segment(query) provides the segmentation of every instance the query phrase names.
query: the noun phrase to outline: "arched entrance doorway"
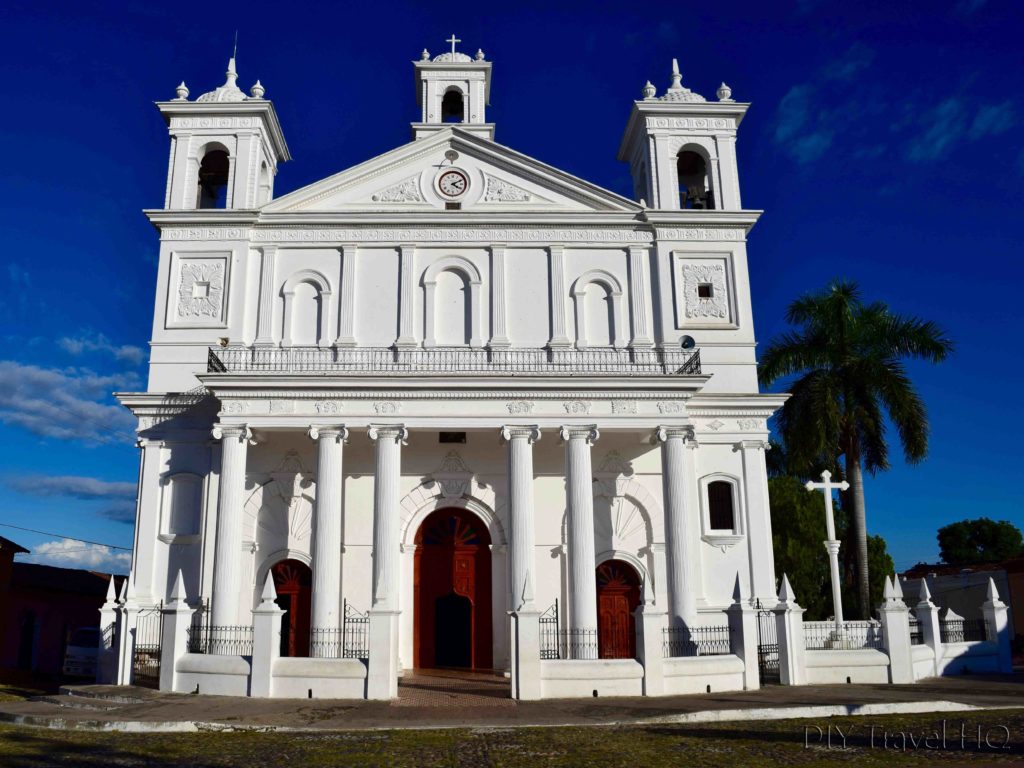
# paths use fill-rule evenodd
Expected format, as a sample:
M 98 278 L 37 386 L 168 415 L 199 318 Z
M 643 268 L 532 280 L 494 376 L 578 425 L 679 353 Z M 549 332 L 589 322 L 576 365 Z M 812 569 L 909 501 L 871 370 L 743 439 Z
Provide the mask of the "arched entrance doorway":
M 598 613 L 598 642 L 600 658 L 636 658 L 636 637 L 634 612 L 640 601 L 640 579 L 635 569 L 627 563 L 619 560 L 609 560 L 598 566 L 596 570 Z
M 414 665 L 421 668 L 444 667 L 487 669 L 492 668 L 491 617 L 491 575 L 490 538 L 484 525 L 474 514 L 462 509 L 442 509 L 430 514 L 421 525 L 415 537 L 414 576 Z
M 308 565 L 293 559 L 286 559 L 275 564 L 271 569 L 277 594 L 276 604 L 286 612 L 282 619 L 280 652 L 282 656 L 303 657 L 309 656 L 312 572 Z

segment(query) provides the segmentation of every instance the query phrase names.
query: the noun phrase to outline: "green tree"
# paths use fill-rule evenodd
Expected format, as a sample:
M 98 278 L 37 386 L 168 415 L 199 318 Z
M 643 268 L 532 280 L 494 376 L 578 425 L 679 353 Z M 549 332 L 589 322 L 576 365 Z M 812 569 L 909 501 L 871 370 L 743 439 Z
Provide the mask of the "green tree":
M 1021 531 L 1008 521 L 994 521 L 985 517 L 957 522 L 940 528 L 937 535 L 942 561 L 952 565 L 968 565 L 998 561 L 1024 555 L 1024 542 Z
M 851 486 L 844 499 L 850 513 L 858 604 L 863 619 L 870 614 L 869 552 L 864 498 L 863 469 L 872 474 L 890 468 L 885 417 L 896 427 L 906 460 L 918 464 L 927 454 L 929 428 L 924 403 L 914 388 L 903 361 L 911 357 L 939 363 L 951 353 L 953 344 L 933 322 L 895 315 L 882 303 L 864 304 L 856 283 L 836 280 L 820 293 L 807 295 L 794 301 L 787 310 L 786 321 L 800 328 L 785 333 L 771 343 L 761 359 L 759 377 L 765 386 L 792 375 L 791 396 L 781 410 L 777 423 L 787 448 L 787 464 L 799 474 L 816 464 L 844 462 L 844 474 Z

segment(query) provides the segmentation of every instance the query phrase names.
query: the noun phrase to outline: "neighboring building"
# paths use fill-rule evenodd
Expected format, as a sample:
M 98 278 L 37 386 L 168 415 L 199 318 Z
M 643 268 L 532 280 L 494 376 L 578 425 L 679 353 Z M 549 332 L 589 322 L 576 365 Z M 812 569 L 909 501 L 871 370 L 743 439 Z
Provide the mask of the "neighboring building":
M 0 672 L 7 673 L 14 671 L 39 675 L 56 676 L 61 674 L 65 649 L 69 639 L 77 629 L 99 627 L 99 610 L 107 593 L 111 576 L 90 571 L 11 561 L 5 554 L 29 551 L 0 536 L 0 628 Z
M 919 593 L 922 579 L 926 580 L 934 603 L 941 607 L 951 609 L 957 614 L 969 619 L 981 618 L 980 605 L 985 599 L 989 579 L 991 578 L 1004 602 L 1009 606 L 1009 613 L 1018 652 L 1024 649 L 1024 556 L 1008 560 L 967 566 L 957 565 L 920 563 L 901 574 L 904 594 L 913 602 Z
M 722 625 L 736 585 L 769 607 L 777 602 L 766 475 L 767 421 L 785 397 L 758 393 L 746 239 L 761 213 L 742 206 L 735 143 L 746 110 L 723 84 L 713 102 L 682 86 L 677 68 L 661 97 L 649 83 L 631 109 L 618 155 L 633 173 L 634 199 L 628 199 L 500 145 L 487 115 L 492 63 L 457 51 L 415 61 L 415 98 L 422 110 L 410 143 L 284 196 L 273 196 L 279 164 L 291 158 L 276 113 L 259 81 L 243 94 L 232 59 L 224 85 L 191 101 L 183 83 L 175 100 L 157 103 L 171 138 L 164 206 L 145 212 L 161 238 L 148 389 L 118 397 L 137 417 L 142 471 L 129 601 L 145 609 L 168 599 L 179 571 L 189 604 L 209 603 L 211 632 L 249 626 L 268 577 L 286 608 L 281 646 L 285 656 L 322 655 L 316 640 L 339 631 L 346 611 L 387 622 L 382 639 L 395 650 L 381 675 L 389 692 L 402 668 L 445 666 L 506 670 L 510 667 L 510 613 L 556 616 L 559 635 L 581 639 L 579 655 L 633 659 L 637 607 L 677 628 Z

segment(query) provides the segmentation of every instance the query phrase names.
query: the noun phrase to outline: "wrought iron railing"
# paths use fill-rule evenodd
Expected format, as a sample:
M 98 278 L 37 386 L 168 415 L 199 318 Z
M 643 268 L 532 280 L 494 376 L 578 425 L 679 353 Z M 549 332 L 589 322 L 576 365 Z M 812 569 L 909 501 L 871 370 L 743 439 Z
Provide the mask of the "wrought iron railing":
M 559 632 L 561 656 L 564 659 L 597 659 L 599 655 L 599 642 L 598 629 L 573 629 L 563 630 Z
M 688 657 L 726 655 L 732 653 L 730 627 L 726 625 L 717 626 L 695 627 L 672 627 L 663 629 L 663 657 Z
M 560 659 L 558 611 L 558 600 L 556 599 L 553 605 L 542 613 L 539 619 L 540 653 L 540 659 Z
M 208 372 L 323 375 L 418 375 L 579 376 L 701 375 L 700 350 L 605 348 L 573 349 L 526 348 L 500 349 L 457 347 L 413 348 L 375 347 L 341 348 L 327 347 L 212 347 L 208 353 Z
M 804 630 L 805 650 L 832 650 L 872 648 L 881 650 L 884 646 L 880 623 L 873 621 L 846 621 L 839 628 L 834 621 L 819 621 L 815 622 L 804 622 Z
M 210 614 L 208 602 L 203 602 L 193 614 L 190 627 L 187 631 L 187 644 L 188 652 L 197 654 L 251 656 L 253 644 L 253 629 L 251 625 L 239 625 L 219 626 L 210 624 Z
M 111 650 L 118 646 L 117 622 L 112 622 L 103 628 L 100 640 L 99 650 Z
M 923 645 L 924 643 L 923 633 L 920 622 L 915 618 L 912 615 L 909 620 L 909 627 L 910 645 Z
M 988 634 L 985 619 L 940 619 L 940 638 L 942 643 L 952 643 L 984 641 L 988 639 Z
M 369 619 L 367 614 L 359 611 L 351 606 L 346 600 L 343 605 L 343 634 L 342 657 L 349 658 L 367 660 L 369 656 Z

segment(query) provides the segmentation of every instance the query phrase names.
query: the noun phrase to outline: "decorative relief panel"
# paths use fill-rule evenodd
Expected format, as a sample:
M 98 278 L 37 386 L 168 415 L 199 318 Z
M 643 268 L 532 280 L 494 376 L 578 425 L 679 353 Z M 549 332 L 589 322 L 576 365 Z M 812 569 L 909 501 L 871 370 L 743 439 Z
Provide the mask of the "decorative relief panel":
M 563 405 L 567 414 L 574 415 L 582 415 L 589 414 L 591 409 L 591 403 L 577 400 L 565 402 Z
M 486 186 L 483 198 L 484 202 L 528 202 L 532 200 L 530 193 L 523 189 L 506 181 L 499 179 L 488 174 L 485 174 Z
M 376 401 L 373 406 L 377 414 L 382 415 L 391 415 L 399 413 L 401 404 L 393 401 Z
M 174 255 L 172 263 L 172 274 L 171 283 L 174 294 L 168 302 L 169 326 L 210 327 L 224 327 L 225 319 L 228 261 L 228 256 L 185 256 Z
M 461 242 L 474 243 L 513 242 L 564 243 L 568 242 L 649 244 L 653 242 L 653 233 L 647 230 L 614 228 L 588 229 L 541 228 L 508 226 L 497 228 L 488 227 L 458 228 L 352 228 L 348 227 L 326 228 L 268 228 L 246 229 L 234 227 L 166 227 L 161 230 L 162 240 L 187 241 L 208 241 L 250 239 L 255 243 L 348 243 L 371 242 L 395 243 L 412 242 Z
M 736 422 L 741 430 L 755 430 L 763 428 L 763 423 L 758 419 L 740 419 Z
M 707 424 L 707 427 L 713 431 L 717 431 L 726 425 L 721 420 L 715 419 Z
M 733 120 L 724 118 L 681 118 L 649 117 L 645 121 L 648 128 L 671 128 L 685 130 L 705 131 L 709 129 L 718 130 L 725 130 L 733 128 Z
M 419 188 L 419 175 L 407 179 L 399 183 L 386 188 L 372 195 L 371 200 L 377 202 L 397 203 L 412 202 L 424 202 L 423 198 Z
M 611 402 L 611 409 L 613 414 L 636 414 L 638 411 L 637 401 L 616 400 Z
M 520 400 L 522 401 L 514 401 L 507 403 L 507 408 L 510 414 L 515 415 L 523 415 L 532 413 L 534 406 L 533 402 Z
M 684 407 L 681 402 L 673 401 L 662 401 L 657 404 L 658 411 L 662 414 L 678 414 L 684 412 Z
M 677 327 L 713 325 L 712 326 L 732 325 L 734 321 L 732 290 L 727 257 L 695 257 L 690 254 L 674 253 L 674 274 Z
M 700 228 L 692 227 L 683 229 L 673 228 L 659 228 L 658 231 L 660 239 L 667 240 L 690 241 L 745 241 L 745 231 L 740 228 L 725 229 L 711 228 Z
M 173 117 L 169 127 L 181 129 L 204 128 L 249 128 L 259 124 L 260 119 L 251 117 L 203 117 L 199 118 Z
M 270 414 L 289 414 L 294 412 L 295 408 L 294 401 L 288 400 L 271 400 L 269 407 Z
M 222 413 L 234 415 L 245 414 L 247 411 L 247 403 L 244 401 L 228 401 L 223 404 Z
M 331 414 L 338 414 L 341 410 L 340 405 L 334 401 L 319 401 L 315 403 L 315 409 L 318 414 L 330 415 Z

